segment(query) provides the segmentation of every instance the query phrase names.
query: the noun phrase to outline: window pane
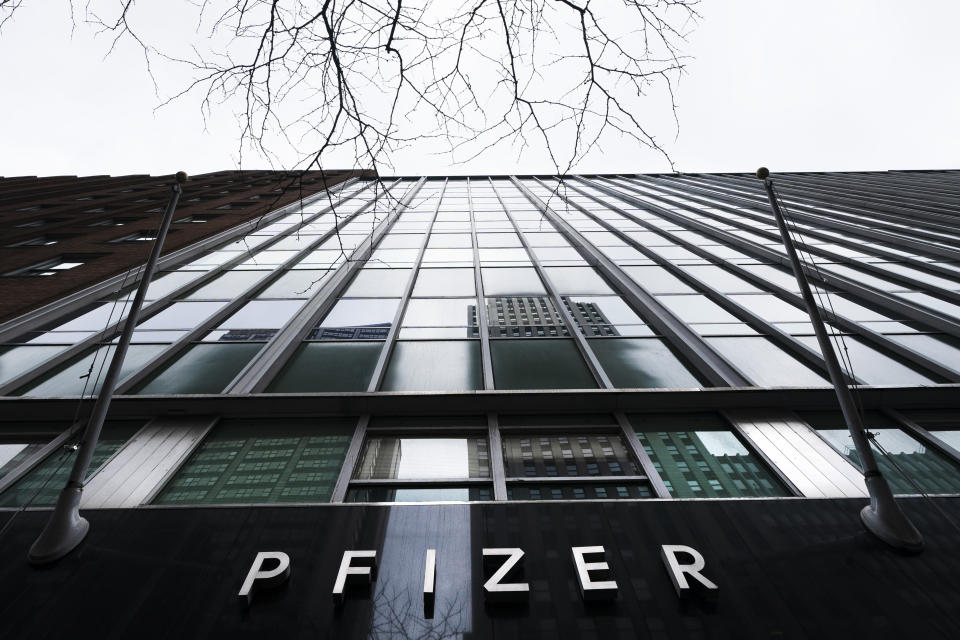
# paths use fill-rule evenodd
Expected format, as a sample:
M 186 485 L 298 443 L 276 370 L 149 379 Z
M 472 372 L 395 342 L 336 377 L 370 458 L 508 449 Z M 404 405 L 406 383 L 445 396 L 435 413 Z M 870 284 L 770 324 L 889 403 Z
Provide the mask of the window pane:
M 589 343 L 611 381 L 617 388 L 698 388 L 703 386 L 699 381 L 679 360 L 669 349 L 663 341 L 655 338 L 639 339 L 591 339 Z
M 304 269 L 288 271 L 258 295 L 257 298 L 309 298 L 319 291 L 326 279 L 334 271 Z
M 452 502 L 485 501 L 493 500 L 493 494 L 491 489 L 486 487 L 424 487 L 420 488 L 392 487 L 366 487 L 362 488 L 353 488 L 348 491 L 345 502 L 388 502 L 392 503 L 413 502 Z
M 899 429 L 869 427 L 869 431 L 876 435 L 871 444 L 878 466 L 895 494 L 916 494 L 920 492 L 913 483 L 917 484 L 922 491 L 929 493 L 960 493 L 960 469 L 941 454 L 922 444 Z M 848 430 L 844 429 L 817 429 L 818 433 L 843 455 L 859 467 L 860 459 Z M 882 453 L 877 445 L 890 454 L 890 459 Z M 906 478 L 898 467 L 907 473 L 910 479 Z
M 760 295 L 734 295 L 728 296 L 731 300 L 744 307 L 769 322 L 804 322 L 809 320 L 809 316 L 806 311 L 772 295 L 762 294 Z
M 851 336 L 844 336 L 843 344 L 852 364 L 853 374 L 867 383 L 873 385 L 899 385 L 936 384 L 937 381 L 892 358 L 881 353 Z M 795 339 L 804 343 L 819 354 L 820 349 L 815 336 L 800 336 Z M 837 340 L 832 338 L 835 350 L 837 347 Z
M 656 298 L 686 323 L 723 323 L 727 322 L 734 323 L 739 322 L 739 320 L 703 295 L 663 295 Z
M 585 329 L 587 336 L 652 336 L 653 332 L 631 308 L 619 296 L 593 296 L 589 297 L 581 296 L 565 296 L 563 300 L 577 325 Z
M 345 297 L 379 297 L 402 296 L 411 272 L 411 269 L 368 269 L 364 268 L 359 271 L 343 295 Z
M 399 305 L 399 299 L 340 299 L 310 336 L 310 339 L 384 339 L 388 333 Z
M 640 471 L 621 435 L 617 434 L 599 434 L 583 435 L 538 435 L 506 436 L 502 437 L 505 471 L 506 477 L 555 477 L 640 475 Z
M 680 498 L 716 498 L 784 496 L 788 494 L 777 478 L 767 469 L 756 455 L 750 452 L 732 431 L 724 430 L 653 432 L 636 432 L 648 455 L 667 486 L 672 496 Z
M 222 392 L 227 385 L 262 347 L 262 343 L 237 343 L 233 344 L 198 344 L 191 347 L 185 353 L 140 387 L 135 393 L 142 394 L 214 394 Z
M 472 298 L 434 299 L 426 298 L 410 299 L 404 314 L 402 326 L 428 327 L 437 326 L 471 326 L 476 324 L 476 300 Z
M 564 339 L 501 339 L 490 342 L 496 388 L 501 389 L 597 388 L 594 379 L 572 341 Z
M 15 346 L 13 347 L 0 347 L 0 384 L 4 384 L 16 377 L 32 369 L 38 364 L 64 350 L 66 346 Z
M 518 268 L 493 268 L 485 267 L 481 269 L 485 294 L 491 296 L 527 294 L 538 295 L 545 295 L 545 290 L 535 269 L 526 267 Z
M 308 343 L 303 345 L 286 367 L 269 386 L 268 392 L 323 392 L 346 391 L 366 391 L 383 342 Z
M 483 388 L 480 358 L 480 344 L 476 341 L 401 341 L 396 344 L 382 384 L 382 391 L 397 391 L 472 390 Z
M 559 293 L 563 295 L 570 294 L 614 294 L 613 290 L 592 267 L 545 267 L 544 271 Z
M 115 345 L 100 347 L 61 367 L 41 380 L 22 390 L 18 391 L 17 395 L 44 397 L 70 396 L 99 393 L 115 349 Z M 128 349 L 119 376 L 120 382 L 167 347 L 159 344 L 131 344 Z
M 77 452 L 63 449 L 53 453 L 18 480 L 0 495 L 0 507 L 15 507 L 27 504 L 31 506 L 51 506 L 55 504 L 58 496 L 68 480 Z M 95 445 L 92 460 L 85 478 L 89 479 L 127 440 L 137 432 L 142 425 L 140 421 L 109 421 L 104 424 L 100 437 Z
M 507 490 L 508 500 L 565 500 L 588 499 L 638 499 L 655 497 L 649 487 L 645 484 L 632 484 L 592 483 L 578 484 L 557 483 L 543 484 L 529 483 L 508 485 Z
M 204 320 L 223 307 L 225 303 L 221 302 L 176 302 L 161 311 L 138 325 L 138 330 L 192 329 L 200 325 Z
M 685 265 L 680 268 L 722 293 L 731 293 L 760 292 L 760 290 L 745 280 L 715 265 Z
M 225 421 L 217 426 L 154 501 L 159 504 L 276 503 L 289 502 L 327 502 L 332 494 L 355 423 L 353 419 L 325 420 L 261 420 Z
M 265 301 L 255 300 L 247 303 L 219 325 L 218 329 L 244 330 L 257 329 L 278 329 L 285 325 L 304 304 L 303 300 L 271 300 Z
M 367 439 L 361 459 L 354 475 L 355 479 L 409 479 L 424 480 L 486 478 L 490 477 L 490 461 L 486 437 L 428 438 L 372 437 Z
M 707 342 L 713 346 L 726 358 L 746 375 L 758 386 L 829 386 L 829 381 L 763 337 L 707 337 Z
M 482 248 L 509 247 L 521 248 L 522 244 L 518 235 L 513 232 L 507 233 L 477 233 L 478 246 Z
M 193 300 L 232 300 L 271 272 L 250 270 L 251 271 L 228 271 L 222 274 L 207 284 L 190 293 L 186 298 Z
M 426 269 L 422 268 L 419 272 L 412 294 L 414 297 L 437 296 L 472 296 L 476 294 L 473 268 L 432 268 Z
M 675 293 L 692 293 L 693 289 L 684 283 L 665 269 L 658 266 L 627 266 L 622 269 L 631 276 L 634 281 L 652 294 Z

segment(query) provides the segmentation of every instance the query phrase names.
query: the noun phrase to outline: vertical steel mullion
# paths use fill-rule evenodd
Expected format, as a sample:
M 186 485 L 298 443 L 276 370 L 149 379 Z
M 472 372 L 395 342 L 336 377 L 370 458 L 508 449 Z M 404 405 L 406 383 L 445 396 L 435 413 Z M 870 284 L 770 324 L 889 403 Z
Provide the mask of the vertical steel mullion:
M 363 242 L 355 248 L 351 257 L 341 264 L 323 287 L 283 326 L 239 373 L 227 387 L 225 393 L 233 394 L 261 392 L 277 374 L 300 345 L 304 337 L 336 301 L 338 295 L 349 283 L 351 277 L 366 261 L 384 235 L 389 232 L 396 220 L 409 204 L 426 180 L 421 178 L 404 192 L 396 206 L 377 224 Z M 399 178 L 385 192 L 402 182 Z
M 467 177 L 466 181 L 471 232 L 471 238 L 474 268 L 474 280 L 477 298 L 478 329 L 480 333 L 482 362 L 484 383 L 484 389 L 494 389 L 495 385 L 489 335 L 489 321 L 487 315 L 486 297 L 483 288 L 482 274 L 479 253 L 478 235 L 472 197 L 472 184 L 471 179 Z
M 104 329 L 70 346 L 15 378 L 0 386 L 0 396 L 8 395 L 17 389 L 30 383 L 68 361 L 110 338 L 115 332 L 123 329 L 127 318 L 124 313 L 129 301 L 121 300 L 121 310 L 118 321 L 113 322 Z M 185 293 L 200 286 L 203 286 L 241 262 L 248 256 L 250 252 L 238 252 L 238 256 L 169 292 L 169 293 L 146 304 L 139 315 L 139 321 L 142 322 L 164 310 Z M 276 235 L 273 239 L 258 246 L 257 251 L 263 250 L 274 244 L 333 209 L 333 205 L 312 216 L 294 228 Z
M 664 499 L 673 499 L 663 480 L 639 439 L 634 428 L 623 411 L 615 411 L 614 414 L 626 443 L 641 466 L 656 497 Z
M 346 214 L 342 220 L 334 222 L 334 226 L 328 231 L 322 234 L 282 264 L 274 266 L 264 278 L 250 286 L 222 307 L 160 353 L 148 361 L 137 371 L 124 380 L 122 384 L 118 385 L 116 393 L 121 394 L 132 388 L 184 351 L 203 334 L 216 328 L 215 326 L 222 322 L 252 299 L 258 292 L 268 287 L 289 271 L 291 267 L 339 232 L 363 213 L 376 201 L 370 200 L 351 214 Z M 292 236 L 292 232 L 278 236 L 277 241 L 282 238 Z M 320 216 L 314 216 L 306 224 L 311 223 Z M 275 240 L 264 245 L 275 244 Z M 334 271 L 338 266 L 329 270 Z
M 583 255 L 585 253 L 590 257 L 589 261 L 613 283 L 614 289 L 640 316 L 646 318 L 657 333 L 669 344 L 681 352 L 699 374 L 706 378 L 711 385 L 726 386 L 751 386 L 750 379 L 661 303 L 658 299 L 636 283 L 612 261 L 600 252 L 571 225 L 559 216 L 536 196 L 524 187 L 522 189 L 529 199 L 536 204 L 558 232 Z M 626 286 L 633 286 L 640 294 L 627 290 Z
M 578 325 L 564 303 L 563 299 L 540 263 L 539 259 L 529 245 L 524 233 L 516 222 L 500 195 L 492 179 L 488 178 L 489 182 L 503 209 L 515 230 L 537 273 L 546 287 L 547 293 L 567 327 L 568 331 L 581 355 L 584 359 L 600 388 L 610 389 L 614 387 L 595 354 L 588 344 Z
M 375 392 L 379 389 L 386 371 L 390 357 L 393 352 L 402 321 L 411 296 L 414 285 L 421 267 L 423 257 L 431 236 L 433 226 L 435 222 L 446 190 L 447 180 L 445 180 L 431 220 L 418 253 L 413 267 L 404 288 L 398 308 L 395 314 L 393 323 L 384 342 L 368 386 L 367 392 Z
M 349 445 L 330 499 L 330 503 L 341 503 L 345 500 L 349 485 L 360 456 L 371 416 L 367 413 L 359 417 Z
M 497 501 L 504 501 L 508 499 L 505 477 L 504 454 L 501 433 L 499 427 L 499 419 L 496 413 L 491 412 L 487 414 L 488 430 L 488 448 L 490 453 L 491 473 L 494 492 L 494 499 Z

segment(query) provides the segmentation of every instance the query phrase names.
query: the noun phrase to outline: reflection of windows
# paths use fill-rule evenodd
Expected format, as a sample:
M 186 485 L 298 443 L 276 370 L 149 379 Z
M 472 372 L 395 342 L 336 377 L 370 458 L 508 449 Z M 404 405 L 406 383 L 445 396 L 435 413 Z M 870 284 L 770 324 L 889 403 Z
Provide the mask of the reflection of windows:
M 458 437 L 440 438 L 428 437 L 372 436 L 367 438 L 361 459 L 355 471 L 347 497 L 348 502 L 372 501 L 381 502 L 464 501 L 493 499 L 490 481 L 490 455 L 486 437 Z
M 863 417 L 864 425 L 873 436 L 870 442 L 878 466 L 895 494 L 940 493 L 960 493 L 960 467 L 938 451 L 909 435 L 882 414 L 868 411 Z M 822 412 L 805 412 L 800 415 L 835 449 L 855 465 L 860 467 L 860 459 L 841 414 Z
M 486 478 L 490 477 L 490 461 L 486 438 L 479 437 L 462 437 L 440 438 L 418 437 L 372 437 L 367 439 L 361 460 L 354 475 L 355 479 L 392 479 L 421 480 Z
M 485 299 L 489 331 L 491 337 L 506 338 L 529 338 L 570 336 L 560 314 L 550 298 L 543 296 L 533 296 L 521 297 L 498 297 Z
M 646 414 L 630 416 L 642 445 L 672 495 L 679 498 L 711 498 L 783 496 L 788 494 L 778 479 L 729 427 L 719 416 L 711 414 L 676 414 L 666 415 Z
M 2 493 L 0 497 L 0 507 L 29 506 L 49 506 L 55 503 L 70 474 L 77 451 L 58 450 L 39 463 Z M 93 456 L 86 476 L 87 480 L 132 436 L 143 424 L 138 421 L 109 421 L 104 424 L 100 437 L 94 449 Z
M 388 334 L 399 304 L 399 299 L 344 299 L 338 301 L 320 324 L 307 337 L 311 340 L 337 340 L 384 339 Z
M 224 421 L 205 440 L 159 495 L 155 503 L 164 504 L 266 503 L 291 502 L 327 502 L 332 494 L 355 422 L 353 418 L 271 421 L 267 419 Z
M 596 433 L 592 434 L 546 435 L 510 435 L 502 438 L 505 472 L 510 499 L 548 500 L 553 499 L 610 499 L 653 497 L 649 487 L 622 437 L 618 434 Z
M 579 484 L 558 483 L 554 484 L 532 484 L 512 485 L 507 488 L 507 494 L 508 500 L 570 500 L 593 499 L 627 499 L 650 498 L 654 497 L 649 487 L 642 484 L 627 484 L 601 483 Z

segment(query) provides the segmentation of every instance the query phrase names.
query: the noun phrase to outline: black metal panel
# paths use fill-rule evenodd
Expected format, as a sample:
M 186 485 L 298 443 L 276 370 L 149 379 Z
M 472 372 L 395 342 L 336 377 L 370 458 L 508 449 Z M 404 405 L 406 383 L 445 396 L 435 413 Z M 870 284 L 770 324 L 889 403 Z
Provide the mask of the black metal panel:
M 46 512 L 22 512 L 0 542 L 0 638 L 352 638 L 356 637 L 399 638 L 960 638 L 960 538 L 931 504 L 917 498 L 901 501 L 926 538 L 927 550 L 919 556 L 899 556 L 862 532 L 856 514 L 863 500 L 789 500 L 552 503 L 398 506 L 347 506 L 231 508 L 164 508 L 88 511 L 93 530 L 79 550 L 51 568 L 36 569 L 26 565 L 26 550 L 46 519 Z M 526 552 L 525 577 L 532 587 L 528 604 L 519 606 L 487 605 L 482 601 L 482 547 L 518 546 Z M 660 544 L 688 544 L 706 556 L 705 574 L 721 588 L 717 603 L 678 600 L 659 556 Z M 614 603 L 585 604 L 580 598 L 569 547 L 602 544 L 621 593 Z M 372 594 L 350 594 L 343 608 L 335 608 L 330 593 L 344 549 L 377 549 L 380 568 Z M 275 592 L 261 592 L 246 610 L 236 596 L 256 551 L 286 551 L 292 560 L 291 580 Z M 420 592 L 426 548 L 437 548 L 437 594 L 434 618 L 424 619 Z M 960 519 L 960 500 L 947 498 L 937 502 L 956 519 Z

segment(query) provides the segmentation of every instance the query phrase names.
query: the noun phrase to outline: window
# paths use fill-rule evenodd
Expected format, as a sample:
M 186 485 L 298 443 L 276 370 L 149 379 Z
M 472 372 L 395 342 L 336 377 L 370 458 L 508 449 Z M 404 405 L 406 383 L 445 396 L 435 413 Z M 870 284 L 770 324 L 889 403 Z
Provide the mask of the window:
M 119 217 L 115 218 L 109 218 L 91 223 L 87 226 L 94 227 L 112 227 L 123 226 L 139 219 L 137 218 L 126 218 Z
M 388 334 L 399 306 L 399 299 L 384 299 L 380 298 L 362 299 L 344 299 L 338 301 L 320 324 L 310 334 L 310 339 L 323 340 L 384 339 Z
M 450 340 L 442 341 L 399 341 L 394 348 L 382 385 L 383 391 L 453 391 L 481 389 L 483 385 L 480 357 L 480 345 L 479 341 Z
M 240 420 L 224 421 L 216 427 L 157 497 L 156 504 L 189 504 L 327 502 L 332 494 L 355 423 L 355 419 L 265 420 Z
M 567 339 L 506 339 L 504 340 L 491 340 L 490 346 L 493 363 L 495 384 L 497 389 L 531 389 L 596 388 L 596 382 L 571 340 Z
M 135 393 L 140 394 L 215 394 L 222 392 L 227 385 L 262 347 L 261 343 L 247 343 L 242 342 L 230 344 L 196 344 L 145 382 L 140 385 Z
M 60 366 L 15 394 L 34 397 L 55 397 L 98 394 L 115 350 L 113 345 L 102 345 Z M 167 345 L 155 344 L 130 344 L 119 375 L 120 384 L 128 376 L 141 368 L 145 363 L 165 349 Z
M 281 372 L 268 387 L 268 392 L 278 393 L 285 392 L 323 392 L 366 391 L 375 365 L 383 344 L 380 340 L 367 342 L 324 342 L 304 344 Z
M 829 382 L 824 376 L 814 371 L 764 337 L 711 337 L 706 340 L 735 366 L 743 372 L 755 385 L 772 387 L 779 386 L 829 386 Z
M 367 438 L 362 455 L 347 495 L 347 502 L 403 502 L 492 500 L 492 493 L 490 482 L 490 455 L 486 437 L 456 437 L 440 438 L 428 437 L 372 436 Z
M 219 214 L 197 214 L 176 220 L 174 224 L 201 224 L 206 223 L 219 217 Z
M 354 479 L 371 480 L 395 479 L 414 480 L 453 480 L 490 477 L 490 461 L 486 437 L 452 437 L 448 438 L 383 436 L 367 438 L 361 459 L 354 474 Z
M 639 478 L 639 467 L 620 434 L 590 433 L 592 434 L 507 435 L 502 438 L 505 473 L 507 477 L 508 499 L 515 500 L 605 499 L 644 498 L 654 497 L 645 479 Z
M 27 240 L 22 241 L 12 244 L 6 246 L 10 247 L 46 246 L 51 246 L 56 244 L 63 240 L 75 237 L 77 236 L 74 235 L 57 234 L 59 235 L 46 235 L 34 237 Z
M 45 276 L 52 276 L 58 273 L 79 267 L 89 260 L 100 256 L 87 255 L 85 256 L 61 256 L 5 273 L 4 276 L 20 276 L 24 277 Z
M 612 383 L 619 388 L 698 388 L 703 386 L 696 376 L 683 365 L 662 340 L 655 338 L 619 339 L 592 339 L 588 342 Z
M 0 507 L 39 506 L 50 506 L 54 505 L 70 474 L 77 451 L 58 450 L 35 466 L 0 495 Z M 93 455 L 85 480 L 93 476 L 116 451 L 139 430 L 142 424 L 135 421 L 108 421 L 104 425 L 100 436 L 94 449 Z
M 119 237 L 108 241 L 111 243 L 126 243 L 149 242 L 156 240 L 156 231 L 139 231 L 134 233 Z
M 637 430 L 637 436 L 672 496 L 682 498 L 768 497 L 789 495 L 779 480 L 727 425 L 715 414 L 635 414 L 628 417 Z
M 881 413 L 868 412 L 863 415 L 864 425 L 873 436 L 870 442 L 877 464 L 894 494 L 915 494 L 922 492 L 937 494 L 950 493 L 960 493 L 960 466 L 950 460 L 943 454 L 920 442 L 899 428 Z M 817 412 L 802 412 L 801 416 L 835 449 L 859 468 L 860 459 L 845 422 L 839 413 Z

